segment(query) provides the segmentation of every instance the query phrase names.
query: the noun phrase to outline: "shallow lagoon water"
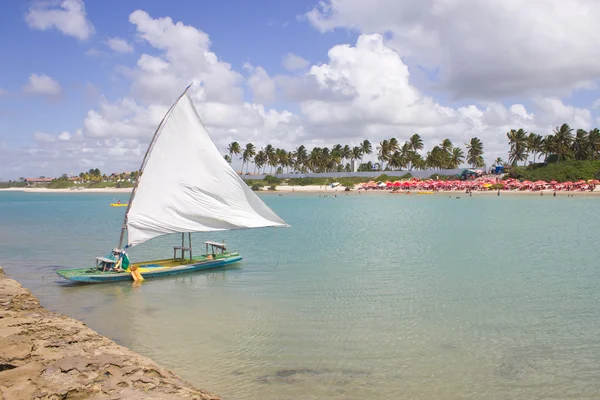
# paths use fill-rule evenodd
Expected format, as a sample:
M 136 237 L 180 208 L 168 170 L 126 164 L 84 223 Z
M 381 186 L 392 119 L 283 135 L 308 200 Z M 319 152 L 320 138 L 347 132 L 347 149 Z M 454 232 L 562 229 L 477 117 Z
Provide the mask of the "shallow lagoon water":
M 57 279 L 54 269 L 90 265 L 94 257 L 109 252 L 117 243 L 124 209 L 108 207 L 113 200 L 127 201 L 128 195 L 114 194 L 0 192 L 0 265 L 33 292 L 46 307 L 85 321 L 89 326 L 117 342 L 154 359 L 197 386 L 222 395 L 224 399 L 373 398 L 438 399 L 597 399 L 600 395 L 600 281 L 598 235 L 600 200 L 592 198 L 481 196 L 395 196 L 378 193 L 321 198 L 318 194 L 263 195 L 264 200 L 293 228 L 252 230 L 192 235 L 199 251 L 204 240 L 226 240 L 231 249 L 239 250 L 245 258 L 238 266 L 149 281 L 136 288 L 128 282 L 98 285 L 70 285 Z M 161 237 L 131 250 L 132 260 L 170 255 L 178 236 Z

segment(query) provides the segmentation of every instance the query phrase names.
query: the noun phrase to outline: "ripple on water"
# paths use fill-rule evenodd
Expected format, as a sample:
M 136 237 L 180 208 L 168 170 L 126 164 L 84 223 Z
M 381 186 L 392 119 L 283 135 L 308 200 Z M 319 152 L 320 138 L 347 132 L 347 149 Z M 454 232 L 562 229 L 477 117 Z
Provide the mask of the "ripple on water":
M 57 285 L 54 276 L 55 267 L 86 265 L 115 246 L 123 214 L 107 206 L 116 195 L 53 195 L 17 194 L 5 202 L 0 192 L 0 264 L 33 291 L 47 307 L 84 320 L 89 326 L 169 367 L 185 379 L 230 399 L 271 399 L 325 398 L 338 399 L 387 398 L 468 400 L 513 398 L 539 400 L 550 398 L 596 399 L 600 389 L 600 344 L 597 335 L 600 324 L 600 274 L 595 229 L 600 219 L 596 199 L 466 198 L 461 201 L 435 196 L 350 195 L 332 199 L 309 195 L 264 196 L 269 205 L 294 228 L 269 229 L 193 235 L 196 242 L 224 239 L 245 258 L 237 267 L 153 281 L 134 288 L 128 283 L 92 286 Z M 164 237 L 132 249 L 133 259 L 161 257 L 173 244 L 174 238 Z

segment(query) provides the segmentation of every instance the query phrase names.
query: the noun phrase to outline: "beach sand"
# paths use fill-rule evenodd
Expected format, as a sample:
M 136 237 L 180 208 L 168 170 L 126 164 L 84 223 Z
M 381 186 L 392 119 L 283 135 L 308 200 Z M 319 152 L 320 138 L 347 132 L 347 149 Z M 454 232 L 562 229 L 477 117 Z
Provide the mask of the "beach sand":
M 281 185 L 276 187 L 276 191 L 270 191 L 265 188 L 260 193 L 302 193 L 339 194 L 353 194 L 370 195 L 391 194 L 391 190 L 358 190 L 355 188 L 348 192 L 345 191 L 345 187 L 340 186 L 333 188 L 328 185 L 318 185 L 296 186 Z M 116 193 L 127 194 L 131 193 L 132 188 L 101 188 L 77 190 L 63 189 L 27 188 L 9 188 L 7 189 L 0 189 L 0 191 L 17 191 L 33 193 Z M 588 196 L 596 196 L 600 195 L 600 186 L 593 191 L 557 191 L 557 197 L 566 197 L 571 195 L 575 197 Z M 421 192 L 430 195 L 452 195 L 469 197 L 465 191 L 452 191 L 442 190 L 431 193 L 431 191 L 423 190 L 412 190 L 409 195 L 417 195 Z M 500 196 L 537 196 L 542 197 L 539 191 L 521 190 L 500 190 Z M 472 191 L 473 196 L 497 196 L 497 191 L 493 190 L 491 191 Z M 553 190 L 547 189 L 542 191 L 543 197 L 548 196 L 553 197 Z M 400 190 L 399 193 L 394 193 L 394 195 L 405 195 L 406 190 Z
M 347 193 L 344 187 L 340 187 L 332 188 L 328 186 L 309 185 L 305 186 L 289 186 L 283 185 L 276 187 L 276 191 L 269 191 L 263 188 L 263 192 L 280 193 L 306 193 L 347 194 L 376 195 L 388 195 L 392 194 L 392 190 L 361 190 L 353 189 Z M 526 190 L 522 191 L 516 190 L 500 190 L 500 196 L 535 196 L 542 197 L 541 192 L 543 192 L 543 197 L 548 196 L 553 197 L 554 190 L 548 189 L 541 191 L 534 191 Z M 469 194 L 463 190 L 459 191 L 454 191 L 442 190 L 433 192 L 425 190 L 411 190 L 409 195 L 437 195 L 469 197 Z M 600 195 L 600 186 L 594 191 L 557 191 L 557 197 L 565 197 L 572 195 L 577 197 L 584 196 L 596 196 Z M 472 196 L 497 196 L 498 192 L 494 190 L 490 191 L 473 191 Z M 405 190 L 401 190 L 393 195 L 407 195 Z
M 34 188 L 4 188 L 0 190 L 1 191 L 15 191 L 35 193 L 131 193 L 132 188 L 86 188 L 81 190 L 61 189 Z

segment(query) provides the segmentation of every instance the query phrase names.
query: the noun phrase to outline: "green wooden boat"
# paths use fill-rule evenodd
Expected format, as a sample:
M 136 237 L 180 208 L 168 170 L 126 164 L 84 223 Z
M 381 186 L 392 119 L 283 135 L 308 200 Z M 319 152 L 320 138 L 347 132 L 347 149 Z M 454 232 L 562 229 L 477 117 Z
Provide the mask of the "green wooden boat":
M 126 210 L 118 246 L 105 257 L 97 257 L 94 267 L 63 269 L 56 271 L 59 276 L 76 282 L 95 283 L 129 280 L 140 281 L 146 279 L 226 266 L 240 261 L 242 257 L 236 252 L 228 252 L 225 243 L 207 241 L 205 254 L 193 255 L 191 233 L 272 227 L 290 227 L 256 195 L 224 159 L 212 140 L 200 118 L 188 93 L 189 86 L 170 108 L 156 130 L 139 169 L 139 177 L 133 188 Z M 160 236 L 170 234 L 181 234 L 181 245 L 173 246 L 173 257 L 158 260 L 131 262 L 126 250 Z M 126 233 L 128 243 L 123 247 Z

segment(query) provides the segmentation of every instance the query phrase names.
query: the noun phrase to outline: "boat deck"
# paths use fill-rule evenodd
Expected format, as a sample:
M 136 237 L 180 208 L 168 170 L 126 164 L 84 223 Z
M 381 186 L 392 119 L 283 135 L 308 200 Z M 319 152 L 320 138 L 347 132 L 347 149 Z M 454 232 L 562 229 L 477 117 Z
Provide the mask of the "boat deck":
M 146 261 L 130 264 L 129 268 L 136 266 L 138 272 L 142 274 L 144 278 L 156 277 L 195 271 L 228 265 L 239 261 L 243 258 L 236 252 L 229 253 L 217 254 L 214 258 L 203 255 L 193 257 L 192 260 L 188 259 L 166 259 L 150 261 Z M 124 271 L 101 271 L 95 268 L 81 268 L 75 269 L 56 270 L 56 273 L 60 276 L 73 281 L 91 283 L 127 280 L 132 280 L 132 275 L 130 270 Z
M 134 266 L 140 268 L 163 267 L 174 267 L 192 264 L 203 261 L 207 260 L 207 255 L 201 255 L 199 256 L 195 256 L 190 260 L 189 258 L 183 259 L 179 258 L 175 259 L 173 258 L 158 260 L 147 261 L 132 263 L 129 267 Z M 217 255 L 212 259 L 216 260 L 227 257 L 231 255 L 230 253 L 226 253 Z

